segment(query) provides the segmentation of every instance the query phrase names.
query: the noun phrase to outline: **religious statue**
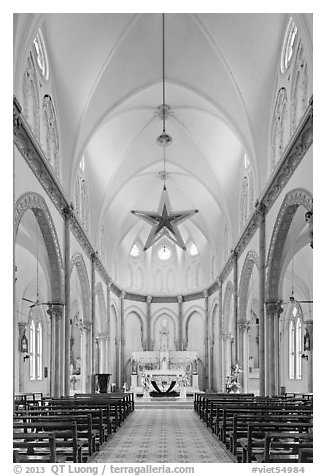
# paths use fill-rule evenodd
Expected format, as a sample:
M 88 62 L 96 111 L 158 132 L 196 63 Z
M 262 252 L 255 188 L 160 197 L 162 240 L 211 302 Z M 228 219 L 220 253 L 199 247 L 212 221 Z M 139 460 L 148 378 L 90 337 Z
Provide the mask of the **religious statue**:
M 197 374 L 198 372 L 198 363 L 197 359 L 194 359 L 192 369 L 193 367 L 193 374 Z
M 304 351 L 308 351 L 312 350 L 310 348 L 310 336 L 308 331 L 306 327 L 305 331 L 304 340 Z
M 160 340 L 160 350 L 162 351 L 166 351 L 168 350 L 169 332 L 167 326 L 167 319 L 168 318 L 164 317 L 162 323 L 162 328 L 160 332 L 161 337 Z
M 136 374 L 137 372 L 137 365 L 135 359 L 132 359 L 131 364 L 131 372 L 132 374 Z

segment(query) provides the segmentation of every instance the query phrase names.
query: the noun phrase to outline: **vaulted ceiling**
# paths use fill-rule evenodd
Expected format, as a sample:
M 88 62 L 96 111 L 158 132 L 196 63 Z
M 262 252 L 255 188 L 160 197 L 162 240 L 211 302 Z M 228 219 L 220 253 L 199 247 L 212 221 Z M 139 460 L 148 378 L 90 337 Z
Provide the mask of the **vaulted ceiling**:
M 47 49 L 60 129 L 63 186 L 68 196 L 73 197 L 74 181 L 80 161 L 84 155 L 91 209 L 90 237 L 96 244 L 102 222 L 106 229 L 109 263 L 122 241 L 129 250 L 137 236 L 146 241 L 150 227 L 129 212 L 133 209 L 157 211 L 163 183 L 159 173 L 163 168 L 163 149 L 155 143 L 162 130 L 162 121 L 158 113 L 162 100 L 162 14 L 74 14 L 23 15 L 16 21 L 22 25 L 15 34 L 41 27 Z M 239 196 L 244 154 L 248 154 L 255 177 L 257 195 L 268 179 L 268 141 L 276 75 L 278 70 L 284 34 L 289 14 L 205 14 L 171 13 L 165 15 L 165 63 L 166 103 L 171 107 L 166 122 L 166 131 L 174 140 L 166 150 L 167 186 L 173 210 L 199 209 L 199 213 L 180 226 L 180 231 L 193 240 L 202 254 L 210 249 L 215 253 L 222 245 L 224 222 L 229 226 L 231 243 L 236 241 L 239 231 Z

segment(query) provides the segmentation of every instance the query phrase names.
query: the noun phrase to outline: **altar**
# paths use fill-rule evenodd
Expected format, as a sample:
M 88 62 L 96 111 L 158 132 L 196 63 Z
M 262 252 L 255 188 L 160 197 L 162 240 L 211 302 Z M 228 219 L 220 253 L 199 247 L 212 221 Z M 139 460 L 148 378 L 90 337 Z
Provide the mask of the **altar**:
M 140 351 L 131 353 L 131 382 L 130 391 L 136 394 L 158 390 L 164 392 L 174 382 L 174 390 L 181 393 L 187 392 L 191 393 L 199 391 L 198 382 L 198 356 L 197 352 L 189 351 L 171 351 L 165 350 L 163 351 Z

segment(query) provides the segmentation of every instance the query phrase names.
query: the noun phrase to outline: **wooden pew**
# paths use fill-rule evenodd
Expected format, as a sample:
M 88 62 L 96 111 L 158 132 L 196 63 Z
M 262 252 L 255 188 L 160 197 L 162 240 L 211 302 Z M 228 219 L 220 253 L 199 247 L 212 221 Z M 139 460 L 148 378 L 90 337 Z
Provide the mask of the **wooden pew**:
M 56 437 L 55 433 L 26 433 L 22 432 L 16 433 L 14 431 L 13 437 L 14 459 L 13 457 L 14 462 L 27 463 L 51 463 L 66 462 L 66 457 L 57 455 L 56 450 Z
M 33 423 L 39 422 L 45 424 L 53 422 L 76 422 L 77 426 L 77 437 L 80 442 L 83 442 L 82 453 L 82 458 L 84 461 L 96 451 L 96 443 L 95 439 L 96 437 L 92 427 L 92 419 L 90 414 L 81 414 L 77 415 L 67 414 L 63 415 L 55 414 L 46 415 L 41 412 L 37 414 L 32 414 L 27 410 L 24 415 L 21 414 L 14 417 L 14 421 L 17 421 Z
M 309 420 L 308 421 L 312 420 L 312 410 L 302 405 L 299 406 L 290 404 L 286 405 L 278 403 L 272 405 L 258 404 L 250 407 L 243 405 L 238 405 L 237 407 L 226 406 L 221 408 L 219 422 L 218 420 L 219 427 L 215 431 L 224 445 L 232 432 L 232 438 L 236 439 L 238 435 L 246 431 L 247 420 L 254 418 L 257 419 L 264 419 L 271 415 L 275 417 L 279 415 L 282 415 L 290 418 L 299 416 Z M 237 418 L 234 418 L 238 415 L 242 415 Z
M 301 451 L 300 455 L 300 459 L 302 459 L 303 451 L 307 449 L 311 450 L 311 457 L 312 459 L 313 437 L 313 433 L 305 433 L 293 432 L 289 433 L 283 432 L 267 432 L 265 435 L 264 454 L 262 462 L 275 463 L 299 463 L 299 451 Z
M 82 463 L 82 450 L 84 443 L 78 440 L 77 435 L 77 422 L 27 422 L 13 421 L 13 427 L 15 432 L 28 433 L 28 432 L 32 434 L 43 432 L 55 432 L 56 446 L 56 453 L 61 456 L 63 455 L 67 457 L 67 461 L 71 461 L 77 463 Z
M 312 448 L 302 447 L 300 449 L 299 447 L 298 459 L 298 463 L 313 463 L 313 450 Z
M 307 432 L 311 431 L 313 426 L 312 423 L 304 422 L 305 423 L 297 422 L 256 422 L 252 423 L 248 423 L 247 437 L 239 440 L 242 447 L 242 463 L 251 463 L 255 459 L 259 461 L 259 457 L 264 451 L 264 447 L 265 433 L 270 432 Z
M 235 414 L 233 418 L 233 429 L 228 433 L 229 441 L 227 445 L 232 453 L 240 459 L 241 459 L 241 447 L 240 440 L 247 437 L 248 424 L 253 423 L 270 422 L 275 423 L 279 422 L 296 423 L 312 423 L 312 415 L 306 414 L 289 415 L 287 412 L 281 413 L 277 410 L 266 414 L 261 414 L 260 412 L 249 414 Z
M 50 415 L 57 415 L 61 416 L 66 415 L 73 416 L 84 415 L 90 415 L 92 423 L 92 431 L 95 433 L 97 449 L 106 441 L 111 433 L 110 428 L 107 428 L 107 424 L 105 422 L 105 410 L 101 408 L 80 408 L 61 406 L 53 406 L 49 405 L 42 407 L 31 408 L 28 410 L 18 410 L 13 413 L 16 417 L 29 415 L 34 416 L 41 415 L 45 416 Z

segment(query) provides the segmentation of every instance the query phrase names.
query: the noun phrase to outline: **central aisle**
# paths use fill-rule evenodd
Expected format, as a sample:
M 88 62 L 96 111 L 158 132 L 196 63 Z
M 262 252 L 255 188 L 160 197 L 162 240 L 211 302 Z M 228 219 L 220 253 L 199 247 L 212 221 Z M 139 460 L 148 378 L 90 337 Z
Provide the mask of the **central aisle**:
M 233 462 L 217 438 L 203 423 L 193 409 L 173 408 L 148 408 L 136 408 L 119 429 L 101 449 L 91 462 L 104 463 L 108 462 L 115 463 L 229 463 Z

